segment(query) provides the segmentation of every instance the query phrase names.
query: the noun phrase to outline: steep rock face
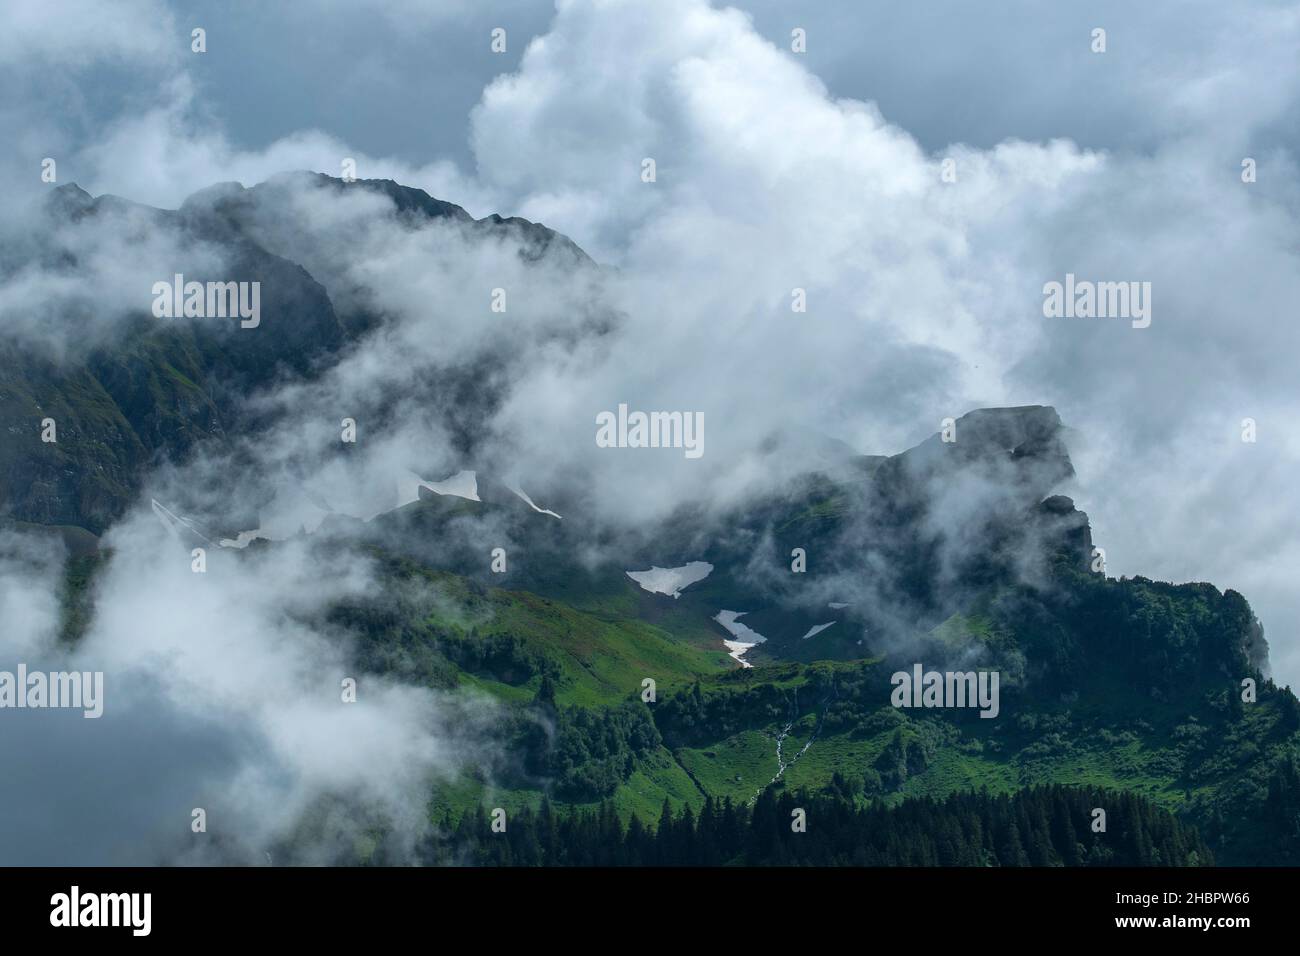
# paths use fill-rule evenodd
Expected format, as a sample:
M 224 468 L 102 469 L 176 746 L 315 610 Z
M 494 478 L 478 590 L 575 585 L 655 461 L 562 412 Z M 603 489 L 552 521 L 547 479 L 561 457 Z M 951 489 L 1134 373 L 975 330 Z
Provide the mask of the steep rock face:
M 919 445 L 887 460 L 875 470 L 862 505 L 871 537 L 892 539 L 888 557 L 923 591 L 955 582 L 989 585 L 1033 572 L 1031 567 L 1065 549 L 1081 567 L 1091 547 L 1086 516 L 1075 511 L 1070 498 L 1048 496 L 1074 474 L 1058 413 L 1049 406 L 977 409 L 957 419 L 948 434 L 936 434 Z M 926 599 L 939 600 L 932 592 Z
M 224 438 L 240 398 L 283 374 L 308 374 L 319 359 L 340 347 L 344 332 L 323 287 L 302 268 L 239 236 L 220 237 L 221 266 L 202 266 L 206 258 L 192 253 L 193 246 L 213 239 L 198 222 L 179 212 L 152 209 L 107 196 L 93 199 L 73 184 L 53 191 L 46 206 L 48 232 L 36 241 L 48 269 L 75 282 L 83 273 L 75 236 L 80 229 L 132 243 L 155 233 L 174 243 L 183 280 L 260 283 L 260 324 L 254 329 L 241 328 L 237 319 L 159 319 L 152 316 L 152 283 L 141 282 L 137 306 L 118 314 L 86 316 L 88 335 L 81 342 L 75 316 L 61 316 L 65 354 L 55 359 L 20 339 L 6 341 L 0 353 L 0 425 L 11 438 L 0 451 L 0 508 L 18 520 L 78 525 L 99 533 L 125 507 L 149 462 L 161 457 L 184 458 L 198 441 Z M 42 442 L 40 422 L 49 417 L 57 423 L 57 442 Z M 154 281 L 172 283 L 174 273 L 160 269 Z
M 7 514 L 32 524 L 75 524 L 98 532 L 124 502 L 150 452 L 114 400 L 92 373 L 83 367 L 69 369 L 6 345 L 0 348 L 0 423 L 5 439 L 0 445 L 0 496 Z M 53 419 L 55 441 L 42 441 L 45 420 Z
M 873 471 L 868 501 L 887 519 L 894 518 L 907 525 L 931 519 L 938 532 L 946 525 L 959 526 L 975 511 L 1016 512 L 1036 507 L 1061 483 L 1075 474 L 1061 434 L 1062 426 L 1056 410 L 1045 405 L 1014 408 L 987 408 L 973 411 L 956 420 L 948 436 L 938 432 L 920 444 L 886 460 Z
M 475 221 L 464 209 L 388 180 L 347 182 L 318 174 L 292 172 L 247 189 L 237 183 L 220 183 L 191 195 L 178 210 L 156 209 L 111 196 L 92 197 L 73 183 L 52 189 L 44 206 L 44 219 L 24 260 L 0 262 L 0 280 L 35 266 L 72 284 L 88 281 L 87 250 L 94 256 L 105 242 L 157 257 L 159 244 L 169 252 L 145 268 L 151 277 L 123 307 L 90 305 L 98 313 L 84 317 L 87 335 L 78 334 L 79 316 L 63 315 L 59 348 L 51 350 L 17 337 L 0 342 L 0 428 L 8 439 L 0 449 L 0 514 L 20 521 L 76 525 L 100 533 L 131 501 L 147 468 L 163 459 L 184 460 L 200 442 L 224 442 L 257 426 L 242 414 L 243 398 L 284 378 L 309 378 L 334 360 L 348 340 L 366 331 L 377 319 L 358 310 L 340 316 L 326 288 L 301 264 L 320 237 L 295 227 L 294 208 L 304 194 L 329 202 L 351 195 L 374 197 L 378 210 L 412 225 L 442 219 L 464 230 L 470 241 L 514 243 L 526 262 L 550 255 L 575 268 L 595 265 L 570 240 L 536 223 L 494 216 Z M 237 319 L 160 319 L 152 316 L 152 281 L 171 282 L 177 272 L 188 282 L 257 282 L 260 290 L 260 321 L 256 328 L 241 328 Z M 56 421 L 58 442 L 41 442 L 42 420 Z
M 874 630 L 909 632 L 967 606 L 975 595 L 1009 584 L 1042 580 L 1054 560 L 1064 559 L 1071 568 L 1086 570 L 1093 546 L 1087 518 L 1068 498 L 1051 493 L 1073 474 L 1058 413 L 1048 406 L 977 410 L 956 420 L 955 441 L 945 442 L 940 433 L 893 457 L 860 457 L 859 478 L 850 480 L 814 473 L 794 482 L 784 493 L 730 516 L 727 552 L 709 558 L 735 577 L 738 589 L 754 601 L 802 608 L 809 613 L 837 602 L 880 611 L 867 625 Z M 791 573 L 791 556 L 796 548 L 807 554 L 807 571 Z M 671 552 L 670 560 L 688 556 L 684 545 Z
M 1093 540 L 1087 515 L 1076 508 L 1072 499 L 1063 495 L 1052 495 L 1040 502 L 1036 519 L 1042 529 L 1045 540 L 1056 543 L 1055 553 L 1067 556 L 1077 567 L 1081 565 L 1090 567 L 1093 559 Z

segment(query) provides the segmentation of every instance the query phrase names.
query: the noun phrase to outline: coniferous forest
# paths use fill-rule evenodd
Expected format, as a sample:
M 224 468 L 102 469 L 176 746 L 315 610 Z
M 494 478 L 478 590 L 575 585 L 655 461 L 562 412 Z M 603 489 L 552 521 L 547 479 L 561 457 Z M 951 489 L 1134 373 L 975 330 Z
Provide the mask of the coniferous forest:
M 833 785 L 825 794 L 763 792 L 750 807 L 708 799 L 697 814 L 688 807 L 676 815 L 666 801 L 658 821 L 644 822 L 634 815 L 625 826 L 609 801 L 596 809 L 562 813 L 546 800 L 536 812 L 526 808 L 495 833 L 485 810 L 465 814 L 457 823 L 445 819 L 444 837 L 426 842 L 423 852 L 425 864 L 471 864 L 493 866 L 1004 866 L 1213 866 L 1213 855 L 1195 829 L 1141 797 L 1131 794 L 1053 785 L 1027 788 L 1009 796 L 975 792 L 953 794 L 941 800 L 921 798 L 890 808 L 880 801 L 859 808 Z M 1105 831 L 1094 832 L 1094 812 L 1105 810 Z M 805 830 L 794 822 L 802 809 Z

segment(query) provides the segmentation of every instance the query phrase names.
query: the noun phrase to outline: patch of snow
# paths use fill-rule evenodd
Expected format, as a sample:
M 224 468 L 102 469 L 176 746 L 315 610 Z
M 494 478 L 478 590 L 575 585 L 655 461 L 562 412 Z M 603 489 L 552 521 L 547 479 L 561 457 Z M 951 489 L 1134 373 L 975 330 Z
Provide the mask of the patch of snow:
M 832 609 L 842 609 L 851 605 L 849 603 L 831 602 L 828 606 Z
M 301 495 L 284 500 L 279 500 L 270 519 L 262 515 L 258 528 L 240 531 L 235 538 L 224 538 L 218 543 L 225 548 L 244 549 L 254 540 L 262 539 L 274 542 L 287 540 L 299 534 L 314 534 L 328 517 L 336 512 L 324 499 L 310 489 L 300 488 Z
M 398 482 L 398 501 L 396 507 L 401 507 L 417 501 L 419 497 L 419 489 L 423 487 L 439 495 L 460 497 L 473 501 L 480 501 L 477 491 L 476 471 L 464 470 L 439 482 L 430 482 L 411 472 L 406 472 L 401 475 Z
M 812 627 L 801 639 L 806 640 L 812 637 L 838 622 L 833 621 L 822 624 Z
M 675 599 L 679 597 L 682 590 L 690 585 L 706 578 L 713 571 L 713 564 L 701 561 L 695 561 L 676 568 L 662 568 L 655 566 L 645 571 L 626 571 L 627 576 L 648 592 L 667 594 Z
M 536 505 L 529 495 L 528 495 L 520 488 L 512 486 L 508 486 L 510 490 L 524 501 L 537 512 L 545 515 L 549 515 L 557 519 L 562 519 L 562 517 L 553 511 L 548 509 L 543 509 Z
M 195 522 L 188 518 L 175 514 L 163 506 L 155 499 L 151 499 L 151 506 L 154 513 L 168 530 L 176 537 L 182 538 L 181 529 L 191 533 L 210 543 L 210 539 Z
M 219 541 L 220 547 L 229 548 L 242 549 L 247 547 L 252 541 L 261 538 L 270 538 L 261 528 L 257 529 L 242 531 L 238 533 L 235 539 L 224 538 Z
M 723 640 L 724 645 L 729 649 L 729 656 L 738 661 L 743 668 L 749 668 L 753 665 L 743 659 L 743 655 L 757 644 L 765 642 L 766 638 L 747 626 L 738 622 L 738 618 L 749 612 L 721 611 L 713 619 L 720 623 L 736 640 Z

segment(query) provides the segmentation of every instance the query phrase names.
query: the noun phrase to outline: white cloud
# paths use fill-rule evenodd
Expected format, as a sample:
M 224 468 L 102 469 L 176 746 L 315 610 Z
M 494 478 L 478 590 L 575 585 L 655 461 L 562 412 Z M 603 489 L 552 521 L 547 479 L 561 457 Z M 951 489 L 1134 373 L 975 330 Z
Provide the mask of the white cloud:
M 0 66 L 19 64 L 39 68 L 43 61 L 52 65 L 84 67 L 101 60 L 124 61 L 131 59 L 174 59 L 173 47 L 189 51 L 188 32 L 179 32 L 166 5 L 158 0 L 121 0 L 110 5 L 90 0 L 52 0 L 43 4 L 8 4 L 5 11 L 5 29 L 0 32 Z

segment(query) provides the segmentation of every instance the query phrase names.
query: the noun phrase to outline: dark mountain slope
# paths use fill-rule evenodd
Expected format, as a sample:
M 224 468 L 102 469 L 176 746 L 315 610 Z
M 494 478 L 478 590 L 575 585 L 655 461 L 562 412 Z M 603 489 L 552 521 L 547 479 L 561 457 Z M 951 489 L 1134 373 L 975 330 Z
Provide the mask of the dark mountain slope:
M 316 174 L 294 172 L 246 190 L 237 183 L 218 184 L 188 198 L 178 211 L 155 209 L 110 196 L 94 198 L 73 183 L 53 189 L 45 205 L 45 218 L 25 260 L 0 263 L 0 281 L 36 264 L 73 282 L 86 271 L 79 239 L 93 235 L 148 256 L 159 240 L 175 252 L 152 279 L 169 282 L 179 272 L 186 280 L 260 283 L 260 325 L 243 329 L 236 320 L 157 319 L 150 312 L 154 297 L 144 281 L 130 307 L 97 306 L 95 316 L 63 313 L 53 317 L 62 328 L 49 333 L 62 339 L 58 355 L 31 340 L 8 338 L 0 346 L 0 425 L 11 438 L 0 449 L 0 513 L 16 520 L 75 525 L 100 533 L 134 498 L 145 471 L 163 460 L 184 461 L 200 440 L 221 444 L 233 435 L 247 436 L 261 424 L 246 414 L 244 398 L 279 381 L 309 379 L 336 360 L 346 344 L 373 326 L 376 317 L 356 309 L 339 316 L 326 288 L 290 256 L 306 252 L 290 241 L 271 249 L 266 241 L 302 233 L 264 228 L 266 223 L 286 219 L 296 197 L 307 188 L 330 196 L 353 192 L 377 196 L 393 215 L 405 221 L 443 219 L 463 225 L 473 241 L 515 243 L 521 258 L 533 262 L 554 253 L 572 268 L 593 265 L 574 243 L 536 223 L 494 216 L 477 222 L 459 207 L 389 181 L 370 180 L 351 183 Z M 40 442 L 41 420 L 53 417 L 58 427 L 56 444 Z M 472 401 L 447 401 L 447 407 L 465 409 L 467 423 L 477 419 Z M 435 384 L 460 399 L 455 374 Z M 470 370 L 463 374 L 476 383 L 485 377 Z

